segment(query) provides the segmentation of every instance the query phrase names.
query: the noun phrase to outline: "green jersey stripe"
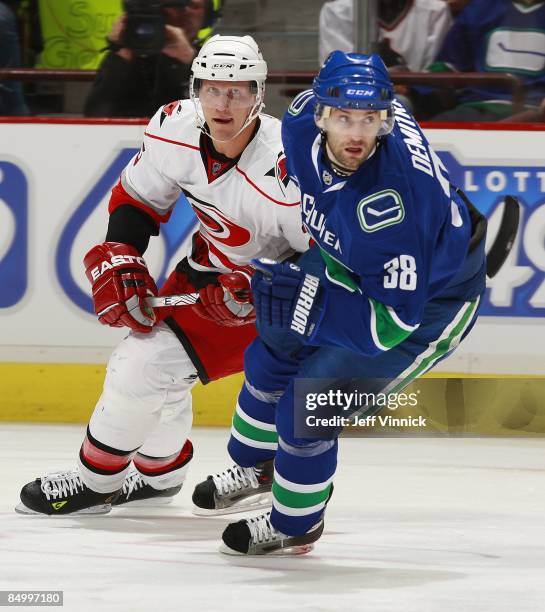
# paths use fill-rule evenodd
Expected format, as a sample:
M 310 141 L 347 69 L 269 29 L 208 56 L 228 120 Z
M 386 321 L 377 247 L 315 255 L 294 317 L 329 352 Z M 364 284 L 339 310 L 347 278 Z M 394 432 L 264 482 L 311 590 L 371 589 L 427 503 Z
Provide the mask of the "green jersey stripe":
M 351 292 L 356 292 L 363 293 L 358 282 L 358 276 L 343 264 L 330 255 L 322 249 L 319 250 L 326 265 L 325 273 L 328 280 L 334 284 L 338 285 Z
M 291 491 L 283 487 L 274 480 L 272 488 L 273 498 L 285 506 L 292 508 L 306 508 L 315 506 L 327 500 L 329 496 L 331 484 L 321 491 L 310 493 L 302 493 Z
M 276 451 L 278 446 L 277 443 L 268 442 L 264 442 L 249 438 L 245 436 L 238 431 L 233 427 L 231 429 L 231 435 L 236 439 L 243 444 L 252 448 L 271 450 Z
M 240 406 L 237 401 L 236 413 L 247 423 L 259 429 L 269 431 L 276 432 L 276 425 L 273 423 L 268 423 L 260 421 L 249 416 Z
M 328 487 L 333 482 L 333 475 L 327 480 L 323 482 L 310 484 L 301 484 L 290 481 L 284 478 L 275 470 L 274 473 L 274 482 L 276 482 L 285 489 L 299 493 L 313 493 L 321 491 Z
M 323 510 L 326 504 L 326 501 L 320 503 L 316 505 L 311 507 L 297 508 L 287 506 L 281 503 L 273 497 L 272 506 L 278 511 L 286 515 L 291 516 L 305 516 Z
M 376 346 L 383 351 L 390 349 L 399 344 L 409 336 L 418 326 L 411 326 L 402 322 L 397 315 L 393 316 L 392 313 L 393 309 L 369 297 L 371 316 L 371 323 L 370 327 L 373 340 Z
M 407 385 L 414 379 L 432 368 L 435 363 L 447 353 L 457 347 L 460 342 L 464 332 L 470 324 L 477 309 L 480 299 L 480 297 L 470 302 L 466 302 L 458 312 L 450 323 L 445 328 L 439 338 L 429 344 L 427 349 L 421 353 L 411 365 L 396 378 L 401 381 L 391 389 L 388 390 L 389 394 L 398 392 Z
M 256 427 L 245 421 L 236 411 L 233 417 L 233 428 L 235 429 L 244 436 L 253 440 L 271 443 L 277 443 L 278 439 L 278 435 L 276 431 L 270 431 Z

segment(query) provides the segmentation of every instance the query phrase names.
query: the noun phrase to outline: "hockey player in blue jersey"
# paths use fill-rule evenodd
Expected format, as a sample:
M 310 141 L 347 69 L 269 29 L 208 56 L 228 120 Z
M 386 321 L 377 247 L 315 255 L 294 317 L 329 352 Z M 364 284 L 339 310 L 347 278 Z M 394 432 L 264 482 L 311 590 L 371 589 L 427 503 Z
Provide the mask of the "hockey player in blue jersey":
M 402 387 L 450 354 L 474 325 L 485 286 L 485 220 L 449 181 L 448 173 L 411 115 L 394 99 L 391 81 L 380 57 L 336 51 L 329 56 L 310 89 L 296 97 L 282 121 L 288 173 L 301 189 L 303 222 L 316 243 L 296 264 L 257 261 L 252 284 L 260 337 L 245 351 L 245 383 L 239 396 L 228 449 L 236 465 L 198 485 L 192 498 L 200 514 L 221 514 L 259 505 L 237 506 L 240 500 L 259 490 L 260 469 L 274 458 L 271 512 L 230 524 L 223 533 L 223 552 L 247 555 L 307 552 L 323 531 L 325 506 L 331 494 L 337 454 L 337 436 L 321 439 L 298 437 L 294 429 L 294 384 L 297 379 L 356 379 L 398 381 Z

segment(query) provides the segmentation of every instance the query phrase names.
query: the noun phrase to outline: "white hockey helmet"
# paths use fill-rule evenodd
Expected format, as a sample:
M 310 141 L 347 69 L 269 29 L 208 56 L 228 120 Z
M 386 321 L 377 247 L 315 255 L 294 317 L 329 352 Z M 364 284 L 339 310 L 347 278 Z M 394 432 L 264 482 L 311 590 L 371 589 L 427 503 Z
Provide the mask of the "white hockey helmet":
M 249 35 L 241 36 L 213 35 L 202 47 L 193 61 L 190 79 L 190 96 L 195 106 L 199 127 L 204 130 L 204 119 L 195 101 L 198 97 L 201 80 L 236 81 L 251 81 L 254 85 L 252 89 L 256 96 L 254 104 L 242 128 L 235 136 L 251 123 L 261 111 L 264 105 L 264 99 L 265 83 L 267 75 L 267 65 L 255 40 Z

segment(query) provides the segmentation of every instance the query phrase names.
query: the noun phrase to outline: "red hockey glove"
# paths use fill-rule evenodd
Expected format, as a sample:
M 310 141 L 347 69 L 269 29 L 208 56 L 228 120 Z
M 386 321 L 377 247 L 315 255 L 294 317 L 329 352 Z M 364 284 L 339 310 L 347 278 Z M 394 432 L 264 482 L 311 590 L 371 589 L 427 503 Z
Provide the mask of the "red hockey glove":
M 144 297 L 157 295 L 157 288 L 153 279 L 149 274 L 145 261 L 134 247 L 126 244 L 111 242 L 106 242 L 92 248 L 83 258 L 87 277 L 92 285 L 92 292 L 95 311 L 101 323 L 115 327 L 125 326 L 144 333 L 150 332 L 156 320 L 153 310 L 145 304 Z
M 199 301 L 193 308 L 198 315 L 205 319 L 214 321 L 218 324 L 230 327 L 236 327 L 255 322 L 255 312 L 251 300 L 251 290 L 250 286 L 251 272 L 244 268 L 244 271 L 236 270 L 231 273 L 223 274 L 218 277 L 219 285 L 210 284 L 199 291 Z

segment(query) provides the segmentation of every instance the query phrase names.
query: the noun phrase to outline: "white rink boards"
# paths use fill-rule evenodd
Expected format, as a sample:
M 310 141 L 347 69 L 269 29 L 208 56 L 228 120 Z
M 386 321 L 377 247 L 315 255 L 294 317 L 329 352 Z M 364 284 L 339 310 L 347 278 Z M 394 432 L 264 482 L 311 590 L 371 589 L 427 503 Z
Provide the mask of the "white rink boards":
M 0 361 L 24 363 L 106 363 L 110 351 L 125 332 L 97 326 L 89 295 L 90 290 L 81 261 L 89 246 L 103 240 L 107 223 L 107 201 L 122 169 L 139 148 L 145 126 L 131 123 L 107 125 L 91 121 L 52 119 L 47 123 L 20 123 L 0 122 L 0 142 L 9 143 L 9 149 L 0 152 L 0 257 L 0 278 L 6 278 L 0 298 Z M 499 224 L 503 198 L 510 193 L 521 201 L 521 229 L 507 262 L 496 278 L 490 281 L 477 326 L 456 353 L 439 367 L 444 371 L 471 374 L 540 375 L 545 369 L 545 359 L 541 342 L 545 312 L 545 251 L 543 237 L 545 230 L 545 172 L 543 168 L 543 130 L 524 125 L 517 129 L 491 125 L 488 129 L 425 129 L 426 134 L 450 172 L 451 180 L 462 187 L 490 221 L 489 244 Z M 180 201 L 171 220 L 146 252 L 146 259 L 156 279 L 160 281 L 184 255 L 194 217 L 186 203 Z

